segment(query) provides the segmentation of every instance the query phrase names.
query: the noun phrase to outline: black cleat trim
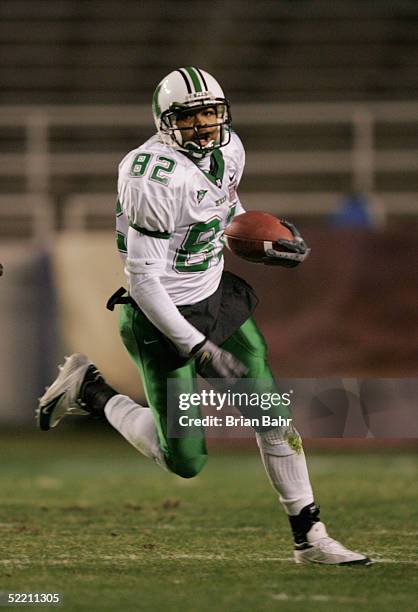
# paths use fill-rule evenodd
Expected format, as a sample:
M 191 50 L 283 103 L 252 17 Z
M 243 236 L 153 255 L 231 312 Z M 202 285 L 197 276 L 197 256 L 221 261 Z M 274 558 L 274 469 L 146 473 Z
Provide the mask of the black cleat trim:
M 313 546 L 307 542 L 304 542 L 300 544 L 294 544 L 294 550 L 298 551 L 305 550 L 311 548 L 313 548 Z
M 47 404 L 39 408 L 39 416 L 38 421 L 39 429 L 43 431 L 47 431 L 51 429 L 50 423 L 54 408 L 61 398 L 65 395 L 66 391 L 64 391 L 58 396 L 52 400 Z
M 358 566 L 356 565 L 368 566 L 373 564 L 373 562 L 370 558 L 366 557 L 364 559 L 356 560 L 352 561 L 342 562 L 337 565 L 342 566 Z

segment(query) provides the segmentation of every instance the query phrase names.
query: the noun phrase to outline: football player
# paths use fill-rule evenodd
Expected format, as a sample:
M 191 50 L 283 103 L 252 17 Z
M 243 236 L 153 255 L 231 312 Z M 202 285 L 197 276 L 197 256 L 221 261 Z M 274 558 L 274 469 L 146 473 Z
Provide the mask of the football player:
M 185 478 L 193 477 L 201 471 L 207 459 L 204 431 L 196 428 L 191 436 L 175 437 L 168 435 L 167 380 L 190 393 L 195 389 L 197 373 L 205 377 L 235 379 L 242 377 L 263 385 L 263 391 L 275 389 L 273 377 L 267 361 L 266 343 L 251 315 L 258 300 L 246 282 L 223 269 L 223 232 L 234 216 L 244 212 L 237 191 L 244 167 L 245 155 L 241 140 L 231 128 L 230 106 L 218 82 L 205 71 L 193 66 L 173 71 L 160 82 L 153 95 L 152 108 L 157 134 L 126 155 L 119 166 L 118 197 L 116 214 L 117 246 L 122 258 L 129 291 L 118 290 L 109 301 L 108 308 L 121 303 L 119 323 L 122 340 L 140 372 L 149 406 L 145 408 L 109 386 L 93 363 L 85 355 L 75 354 L 67 359 L 58 377 L 40 400 L 37 416 L 42 431 L 55 427 L 62 418 L 71 414 L 91 414 L 105 417 L 135 448 L 164 468 Z M 265 470 L 289 518 L 294 541 L 294 556 L 297 563 L 342 564 L 369 564 L 367 556 L 349 550 L 328 536 L 314 499 L 300 438 L 294 428 L 260 428 L 255 433 Z M 303 262 L 309 251 L 295 227 L 287 223 L 294 240 L 279 242 L 279 250 L 267 250 L 264 263 L 292 267 Z

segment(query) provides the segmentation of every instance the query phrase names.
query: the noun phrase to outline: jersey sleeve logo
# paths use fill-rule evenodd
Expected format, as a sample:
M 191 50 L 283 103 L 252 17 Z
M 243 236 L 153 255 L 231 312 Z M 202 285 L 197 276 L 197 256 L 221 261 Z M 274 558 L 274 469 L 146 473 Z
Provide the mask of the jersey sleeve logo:
M 236 176 L 237 172 L 235 168 L 231 168 L 228 172 L 229 183 L 228 188 L 229 201 L 233 203 L 234 202 L 236 201 L 237 197 L 237 183 Z
M 237 186 L 236 181 L 228 186 L 228 191 L 229 201 L 233 203 L 236 201 L 237 197 Z

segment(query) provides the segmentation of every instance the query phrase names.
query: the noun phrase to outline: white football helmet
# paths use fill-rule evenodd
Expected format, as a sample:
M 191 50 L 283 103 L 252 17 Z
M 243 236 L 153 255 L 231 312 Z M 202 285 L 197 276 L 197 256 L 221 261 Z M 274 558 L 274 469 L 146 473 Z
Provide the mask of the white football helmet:
M 229 104 L 219 84 L 210 74 L 196 67 L 184 67 L 176 70 L 167 75 L 158 85 L 154 92 L 152 104 L 154 120 L 159 134 L 163 143 L 180 150 L 199 159 L 210 153 L 215 149 L 226 145 L 230 141 L 231 133 L 230 127 L 231 119 Z M 208 106 L 213 107 L 216 111 L 216 124 L 219 128 L 217 139 L 209 141 L 205 146 L 195 141 L 185 141 L 183 137 L 183 131 L 191 128 L 179 128 L 176 123 L 177 118 L 190 111 L 195 111 Z M 197 132 L 197 127 L 193 128 Z

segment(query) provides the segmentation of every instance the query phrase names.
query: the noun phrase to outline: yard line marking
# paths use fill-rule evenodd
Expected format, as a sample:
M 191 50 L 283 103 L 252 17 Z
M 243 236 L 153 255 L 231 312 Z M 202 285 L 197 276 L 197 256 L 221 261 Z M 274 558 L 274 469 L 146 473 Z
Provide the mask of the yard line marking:
M 414 537 L 418 536 L 418 531 L 405 532 L 403 531 L 397 531 L 396 534 L 397 536 Z M 387 530 L 379 530 L 370 532 L 374 535 L 389 535 L 393 536 L 393 531 Z
M 399 564 L 407 564 L 418 565 L 418 560 L 413 561 L 413 560 L 390 559 L 384 558 L 378 559 L 380 558 L 372 558 L 373 563 L 378 563 Z
M 293 557 L 261 557 L 254 554 L 237 554 L 236 556 L 211 553 L 160 553 L 152 550 L 142 552 L 139 554 L 135 553 L 115 555 L 103 555 L 98 559 L 95 555 L 87 556 L 83 559 L 87 564 L 93 557 L 97 563 L 102 561 L 104 565 L 115 562 L 131 561 L 148 562 L 150 558 L 169 561 L 184 560 L 218 561 L 233 562 L 239 562 L 245 560 L 249 560 L 262 563 L 267 562 L 271 562 L 288 563 L 293 562 Z M 66 565 L 80 562 L 80 557 L 76 556 L 61 556 L 54 559 L 48 558 L 38 560 L 37 565 L 55 566 Z M 418 565 L 418 561 L 386 558 L 376 558 L 372 557 L 373 564 L 395 564 Z M 32 560 L 27 557 L 23 558 L 0 559 L 0 565 L 6 566 L 10 565 L 25 566 L 29 566 L 33 565 Z
M 199 527 L 197 526 L 195 527 L 186 528 L 188 532 L 206 532 L 210 531 L 221 532 L 258 532 L 262 531 L 268 532 L 267 528 L 263 527 L 255 526 L 231 527 L 210 527 L 212 526 L 204 527 Z M 154 526 L 157 529 L 166 529 L 173 530 L 178 528 L 171 523 L 169 524 L 163 524 Z
M 272 598 L 279 601 L 306 601 L 325 602 L 348 603 L 366 603 L 367 600 L 359 598 L 347 597 L 323 595 L 324 594 L 312 595 L 293 595 L 282 592 L 281 593 L 273 594 Z

